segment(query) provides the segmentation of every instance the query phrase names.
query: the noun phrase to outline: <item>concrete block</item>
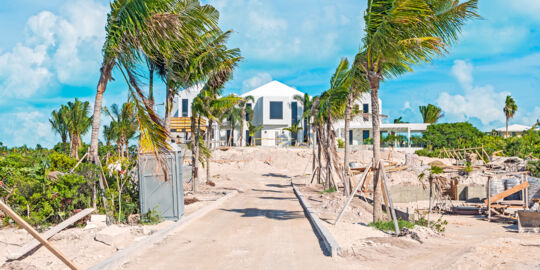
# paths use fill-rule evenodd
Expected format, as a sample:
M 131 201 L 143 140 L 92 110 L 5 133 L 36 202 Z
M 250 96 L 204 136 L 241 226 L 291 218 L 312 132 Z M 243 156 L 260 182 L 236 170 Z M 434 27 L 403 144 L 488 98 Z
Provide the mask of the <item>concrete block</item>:
M 95 240 L 111 246 L 119 247 L 124 246 L 126 242 L 130 241 L 131 236 L 129 228 L 123 228 L 116 225 L 112 225 L 105 228 L 96 234 Z
M 104 215 L 91 215 L 90 218 L 90 222 L 101 222 L 105 223 L 106 221 L 106 216 Z

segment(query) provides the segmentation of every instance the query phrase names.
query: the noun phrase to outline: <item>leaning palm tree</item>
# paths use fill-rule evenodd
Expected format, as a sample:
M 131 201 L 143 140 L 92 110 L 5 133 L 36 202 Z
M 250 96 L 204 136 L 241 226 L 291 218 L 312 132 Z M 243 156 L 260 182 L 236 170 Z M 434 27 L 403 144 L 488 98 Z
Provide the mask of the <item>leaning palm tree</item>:
M 353 106 L 357 100 L 361 97 L 361 95 L 369 91 L 369 86 L 367 82 L 365 74 L 361 66 L 361 62 L 362 58 L 361 55 L 357 55 L 353 64 L 347 75 L 349 78 L 342 83 L 341 87 L 348 87 L 348 92 L 347 101 L 344 114 L 344 138 L 345 142 L 344 149 L 344 164 L 343 168 L 345 177 L 344 182 L 344 194 L 349 196 L 351 183 L 351 178 L 349 166 L 350 144 L 349 131 L 351 116 L 355 113 L 355 109 Z
M 209 18 L 195 17 L 189 7 L 194 6 L 199 2 L 194 0 L 188 0 L 180 2 L 173 0 L 116 0 L 111 3 L 111 10 L 108 14 L 106 28 L 106 38 L 103 47 L 103 58 L 94 106 L 94 119 L 92 124 L 91 143 L 89 153 L 89 159 L 94 162 L 97 160 L 98 148 L 98 139 L 103 98 L 108 83 L 112 78 L 112 71 L 116 67 L 121 71 L 122 75 L 130 87 L 130 91 L 133 95 L 138 124 L 141 132 L 141 142 L 147 150 L 155 153 L 169 150 L 164 140 L 168 137 L 166 131 L 160 119 L 152 109 L 152 98 L 145 98 L 142 90 L 138 87 L 135 69 L 144 57 L 149 58 L 151 62 L 156 63 L 163 57 L 170 59 L 175 55 L 181 55 L 184 47 L 191 47 L 193 33 L 209 25 L 215 24 L 215 18 Z
M 428 123 L 433 124 L 437 122 L 440 118 L 444 117 L 444 115 L 442 112 L 441 108 L 431 104 L 426 105 L 428 106 L 419 106 L 419 110 L 423 119 L 423 123 Z
M 380 81 L 384 79 L 394 77 L 412 70 L 412 65 L 431 62 L 434 57 L 444 54 L 449 46 L 457 41 L 462 28 L 467 20 L 479 17 L 477 13 L 478 0 L 459 1 L 453 0 L 368 0 L 368 5 L 365 14 L 365 34 L 359 60 L 370 86 L 372 108 L 373 148 L 374 166 L 378 169 L 381 158 L 380 147 L 380 118 L 378 114 L 380 107 L 378 98 Z M 374 187 L 373 222 L 379 221 L 382 217 L 382 195 L 379 182 L 379 171 L 376 170 L 373 183 Z
M 306 93 L 305 92 L 304 96 L 298 95 L 296 95 L 292 98 L 297 101 L 302 105 L 303 111 L 301 119 L 305 121 L 306 125 L 305 127 L 306 133 L 306 137 L 305 139 L 308 144 L 310 143 L 310 135 L 311 115 L 311 111 L 313 104 L 313 99 Z
M 505 102 L 505 106 L 503 109 L 506 119 L 506 136 L 507 138 L 509 134 L 508 130 L 509 120 L 513 118 L 518 109 L 517 105 L 516 105 L 515 101 L 511 96 L 507 96 Z
M 52 128 L 61 138 L 63 149 L 63 153 L 66 153 L 66 147 L 68 135 L 68 131 L 66 115 L 66 111 L 65 107 L 61 107 L 58 111 L 54 110 L 52 111 L 51 116 L 52 118 L 49 119 Z
M 239 138 L 240 142 L 240 146 L 243 146 L 244 144 L 243 138 L 244 134 L 244 128 L 246 117 L 247 116 L 248 117 L 252 115 L 253 113 L 252 107 L 248 106 L 248 104 L 253 104 L 255 101 L 254 97 L 250 95 L 240 99 L 238 103 L 238 106 L 240 109 L 239 126 L 240 124 L 240 136 Z
M 78 151 L 79 148 L 82 144 L 81 140 L 81 136 L 85 134 L 89 129 L 92 122 L 92 118 L 89 114 L 90 105 L 88 101 L 82 102 L 76 98 L 74 102 L 68 102 L 67 105 L 63 105 L 63 110 L 65 110 L 66 116 L 66 122 L 69 135 L 70 139 L 70 155 L 77 159 L 79 158 Z

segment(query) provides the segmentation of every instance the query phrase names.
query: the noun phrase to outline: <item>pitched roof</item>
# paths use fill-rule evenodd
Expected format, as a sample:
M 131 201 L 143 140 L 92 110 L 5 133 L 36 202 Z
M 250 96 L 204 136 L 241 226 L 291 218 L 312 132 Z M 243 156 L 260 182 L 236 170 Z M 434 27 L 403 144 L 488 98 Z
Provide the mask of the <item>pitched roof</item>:
M 511 132 L 521 132 L 529 130 L 531 127 L 523 125 L 515 124 L 508 126 L 508 131 Z M 496 129 L 496 131 L 504 132 L 506 131 L 506 127 L 503 127 Z
M 303 96 L 304 93 L 296 89 L 277 81 L 273 81 L 268 83 L 246 93 L 241 95 L 243 97 L 250 95 L 256 97 L 266 96 L 291 97 L 298 95 Z

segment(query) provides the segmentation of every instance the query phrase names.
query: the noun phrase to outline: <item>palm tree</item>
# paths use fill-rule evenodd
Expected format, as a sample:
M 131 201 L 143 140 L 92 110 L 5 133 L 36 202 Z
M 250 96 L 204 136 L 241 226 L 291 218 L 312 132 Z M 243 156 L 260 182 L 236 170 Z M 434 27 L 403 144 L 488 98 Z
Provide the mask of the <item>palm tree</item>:
M 283 130 L 288 131 L 291 133 L 292 141 L 292 145 L 295 146 L 296 146 L 296 143 L 298 136 L 299 131 L 303 129 L 302 128 L 300 125 L 300 121 L 297 121 L 297 122 L 290 126 L 291 127 L 283 128 Z
M 63 149 L 63 153 L 66 153 L 66 147 L 68 135 L 68 131 L 66 115 L 66 109 L 62 106 L 58 111 L 54 110 L 53 110 L 51 114 L 52 118 L 48 120 L 51 124 L 52 128 L 61 138 Z
M 128 150 L 129 140 L 134 137 L 137 130 L 137 121 L 133 109 L 133 102 L 127 102 L 122 105 L 122 109 L 119 109 L 118 104 L 113 104 L 109 110 L 106 106 L 104 109 L 111 119 L 111 122 L 108 128 L 109 128 L 113 139 L 116 139 L 118 148 L 119 156 L 123 157 L 127 157 L 129 155 Z
M 214 25 L 217 18 L 206 18 L 196 15 L 190 7 L 197 6 L 198 1 L 194 0 L 179 1 L 169 0 L 116 0 L 111 3 L 111 10 L 108 15 L 106 29 L 106 38 L 103 48 L 103 58 L 94 106 L 94 116 L 92 125 L 91 142 L 89 153 L 89 160 L 95 162 L 98 154 L 98 139 L 103 98 L 108 81 L 112 79 L 112 70 L 117 66 L 130 87 L 129 89 L 134 98 L 134 108 L 137 112 L 137 117 L 141 132 L 141 141 L 152 141 L 152 143 L 146 143 L 152 152 L 168 151 L 165 140 L 168 136 L 162 123 L 152 107 L 152 97 L 147 99 L 138 85 L 135 70 L 137 65 L 143 57 L 150 58 L 150 62 L 157 63 L 164 58 L 171 59 L 173 55 L 180 55 L 184 52 L 183 48 L 189 47 L 193 40 L 193 33 L 209 25 Z
M 413 65 L 422 63 L 431 62 L 434 57 L 444 54 L 449 46 L 456 42 L 463 26 L 466 21 L 473 18 L 479 17 L 476 12 L 479 0 L 471 0 L 462 2 L 453 0 L 415 0 L 411 1 L 391 0 L 369 0 L 367 9 L 365 13 L 365 34 L 359 60 L 370 86 L 372 109 L 373 145 L 374 166 L 378 170 L 381 157 L 380 148 L 380 124 L 378 92 L 381 80 L 399 75 L 412 70 Z M 373 183 L 374 187 L 373 222 L 379 221 L 382 217 L 382 195 L 379 182 L 379 171 L 376 170 Z
M 433 124 L 437 122 L 440 118 L 444 117 L 444 115 L 442 112 L 441 108 L 431 104 L 426 105 L 428 106 L 419 106 L 419 110 L 423 119 L 423 122 Z
M 506 119 L 506 137 L 510 136 L 509 135 L 508 129 L 509 121 L 512 117 L 513 118 L 518 109 L 517 105 L 516 105 L 515 101 L 512 97 L 508 95 L 506 98 L 505 102 L 505 106 L 503 109 Z
M 306 93 L 305 92 L 304 96 L 296 95 L 292 98 L 297 101 L 302 105 L 303 109 L 303 113 L 301 119 L 305 120 L 306 126 L 305 125 L 306 131 L 306 141 L 309 145 L 310 141 L 310 135 L 311 115 L 311 111 L 313 104 L 313 99 Z
M 400 116 L 400 117 L 393 120 L 393 123 L 397 124 L 404 123 L 409 123 L 404 121 L 402 116 Z
M 67 127 L 70 139 L 70 155 L 75 158 L 79 160 L 78 149 L 82 144 L 81 139 L 81 135 L 84 135 L 89 129 L 91 125 L 92 121 L 92 117 L 88 115 L 89 111 L 90 105 L 88 101 L 82 102 L 76 98 L 74 102 L 68 102 L 67 105 L 63 105 L 61 110 L 65 110 L 66 122 Z
M 344 138 L 345 142 L 344 149 L 344 164 L 343 168 L 345 177 L 344 182 L 344 191 L 345 195 L 350 195 L 350 190 L 351 178 L 349 166 L 350 145 L 349 132 L 350 123 L 352 114 L 356 111 L 353 106 L 360 96 L 364 93 L 369 91 L 369 87 L 365 75 L 361 66 L 361 55 L 357 55 L 353 64 L 347 75 L 349 78 L 343 81 L 340 87 L 344 87 L 348 88 L 347 103 L 346 103 L 344 119 Z
M 232 146 L 234 146 L 234 131 L 236 127 L 237 123 L 241 121 L 240 115 L 241 113 L 241 109 L 237 107 L 231 107 L 225 114 L 224 116 L 228 123 L 230 131 L 230 134 L 228 140 L 227 145 Z
M 239 120 L 240 130 L 240 139 L 239 137 L 240 142 L 240 146 L 243 146 L 244 144 L 243 138 L 244 134 L 244 121 L 246 120 L 246 116 L 249 118 L 253 113 L 252 107 L 248 106 L 248 104 L 253 104 L 255 101 L 254 97 L 250 95 L 240 99 L 238 103 L 238 107 L 240 108 L 240 116 Z M 250 102 L 252 103 L 247 103 Z
M 251 121 L 250 121 L 248 122 L 247 123 L 248 127 L 248 131 L 250 138 L 250 144 L 251 146 L 255 145 L 255 140 L 254 138 L 257 132 L 259 132 L 262 128 L 262 126 L 260 125 L 253 125 Z

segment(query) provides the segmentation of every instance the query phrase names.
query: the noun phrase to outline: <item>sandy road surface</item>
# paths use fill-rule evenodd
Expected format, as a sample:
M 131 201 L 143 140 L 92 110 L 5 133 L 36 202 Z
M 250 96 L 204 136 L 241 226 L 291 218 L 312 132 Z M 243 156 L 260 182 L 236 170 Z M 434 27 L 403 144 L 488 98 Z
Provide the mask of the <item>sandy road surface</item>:
M 338 269 L 354 269 L 358 267 L 358 262 L 342 258 L 331 258 L 324 255 L 309 222 L 305 217 L 302 209 L 289 184 L 288 178 L 283 175 L 267 174 L 250 178 L 251 186 L 217 209 L 210 212 L 204 217 L 188 226 L 181 231 L 169 237 L 162 243 L 150 249 L 133 261 L 123 266 L 127 269 Z

